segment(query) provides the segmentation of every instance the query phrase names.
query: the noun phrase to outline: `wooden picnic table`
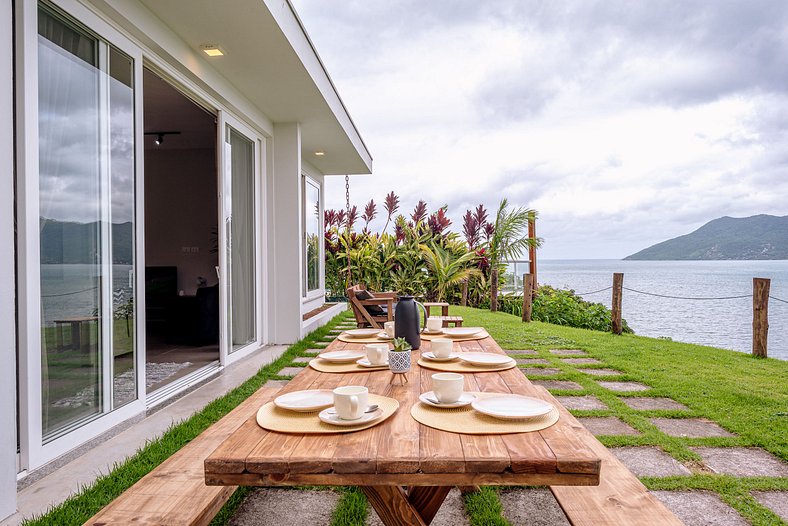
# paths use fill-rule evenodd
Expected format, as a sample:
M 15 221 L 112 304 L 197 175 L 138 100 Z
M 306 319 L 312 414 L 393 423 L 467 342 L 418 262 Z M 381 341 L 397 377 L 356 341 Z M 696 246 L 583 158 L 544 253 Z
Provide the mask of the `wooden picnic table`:
M 405 385 L 391 384 L 391 374 L 388 370 L 342 374 L 320 373 L 308 366 L 283 389 L 282 393 L 307 389 L 331 389 L 343 385 L 366 385 L 371 392 L 395 398 L 401 403 L 398 411 L 386 421 L 370 429 L 344 434 L 289 434 L 267 431 L 258 426 L 254 415 L 223 442 L 204 462 L 206 485 L 282 486 L 305 485 L 359 486 L 386 525 L 428 525 L 453 486 L 506 485 L 561 485 L 590 486 L 599 484 L 601 462 L 590 441 L 596 441 L 547 391 L 533 385 L 517 367 L 506 371 L 465 374 L 466 390 L 522 394 L 549 401 L 559 408 L 560 416 L 558 423 L 541 431 L 501 435 L 471 435 L 446 432 L 423 425 L 412 418 L 410 410 L 420 393 L 431 390 L 431 376 L 435 371 L 418 366 L 419 351 L 413 351 L 412 367 Z M 459 343 L 460 350 L 503 353 L 492 337 L 482 340 Z M 363 344 L 351 344 L 334 340 L 328 350 L 363 348 Z M 421 352 L 429 350 L 429 341 L 422 341 Z

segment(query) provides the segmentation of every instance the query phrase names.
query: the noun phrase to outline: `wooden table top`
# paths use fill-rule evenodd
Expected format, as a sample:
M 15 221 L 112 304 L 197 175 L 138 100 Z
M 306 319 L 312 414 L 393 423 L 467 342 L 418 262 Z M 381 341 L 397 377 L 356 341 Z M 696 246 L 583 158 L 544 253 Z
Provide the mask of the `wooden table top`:
M 417 366 L 420 351 L 414 351 L 407 385 L 391 384 L 392 375 L 388 370 L 345 374 L 321 373 L 307 366 L 280 393 L 309 389 L 331 389 L 343 385 L 366 385 L 371 392 L 396 398 L 401 404 L 397 412 L 386 421 L 370 429 L 346 434 L 320 434 L 300 435 L 271 432 L 260 428 L 253 415 L 205 460 L 206 484 L 211 485 L 391 485 L 425 486 L 470 485 L 595 485 L 599 484 L 600 458 L 589 445 L 590 434 L 576 432 L 582 426 L 545 390 L 532 384 L 517 367 L 506 371 L 465 374 L 466 390 L 522 394 L 546 400 L 559 407 L 560 420 L 549 428 L 536 432 L 500 435 L 465 435 L 430 428 L 413 419 L 409 411 L 420 393 L 429 391 L 433 371 Z M 455 343 L 455 351 L 503 353 L 492 337 L 483 340 Z M 362 349 L 364 344 L 351 344 L 334 340 L 327 350 Z M 422 341 L 421 352 L 429 350 L 429 341 Z

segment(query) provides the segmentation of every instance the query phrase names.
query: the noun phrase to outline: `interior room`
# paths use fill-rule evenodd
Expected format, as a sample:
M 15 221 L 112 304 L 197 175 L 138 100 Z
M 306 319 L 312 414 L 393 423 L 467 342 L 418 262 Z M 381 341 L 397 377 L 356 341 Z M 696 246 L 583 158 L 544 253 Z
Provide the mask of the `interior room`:
M 149 393 L 219 359 L 219 331 L 218 238 L 217 139 L 216 116 L 193 101 L 153 71 L 145 68 L 143 81 L 144 91 L 145 154 L 144 175 L 146 306 L 146 386 Z

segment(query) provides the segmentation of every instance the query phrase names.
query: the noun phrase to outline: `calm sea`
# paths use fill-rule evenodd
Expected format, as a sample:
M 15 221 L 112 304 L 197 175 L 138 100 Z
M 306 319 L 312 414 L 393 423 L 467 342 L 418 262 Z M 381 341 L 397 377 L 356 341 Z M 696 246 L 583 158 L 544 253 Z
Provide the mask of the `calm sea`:
M 561 288 L 570 288 L 579 293 L 591 292 L 610 286 L 613 272 L 624 272 L 624 288 L 671 296 L 700 297 L 749 296 L 742 299 L 697 301 L 654 297 L 623 290 L 623 316 L 637 334 L 654 337 L 665 336 L 677 341 L 708 345 L 749 353 L 751 349 L 752 295 L 752 277 L 771 278 L 771 295 L 788 301 L 788 261 L 633 261 L 611 260 L 540 260 L 538 270 L 538 282 Z M 771 299 L 769 303 L 769 336 L 768 353 L 770 357 L 788 360 L 788 304 Z M 610 308 L 611 290 L 583 296 L 586 300 L 603 303 Z

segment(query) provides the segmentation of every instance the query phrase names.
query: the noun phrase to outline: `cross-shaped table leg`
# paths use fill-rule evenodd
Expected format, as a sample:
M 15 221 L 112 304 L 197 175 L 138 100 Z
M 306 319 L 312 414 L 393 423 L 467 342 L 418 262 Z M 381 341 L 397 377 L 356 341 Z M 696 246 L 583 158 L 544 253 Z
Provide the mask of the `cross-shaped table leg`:
M 426 526 L 430 524 L 452 486 L 423 486 L 411 487 L 409 491 L 399 486 L 366 486 L 361 488 L 383 523 L 387 526 Z

